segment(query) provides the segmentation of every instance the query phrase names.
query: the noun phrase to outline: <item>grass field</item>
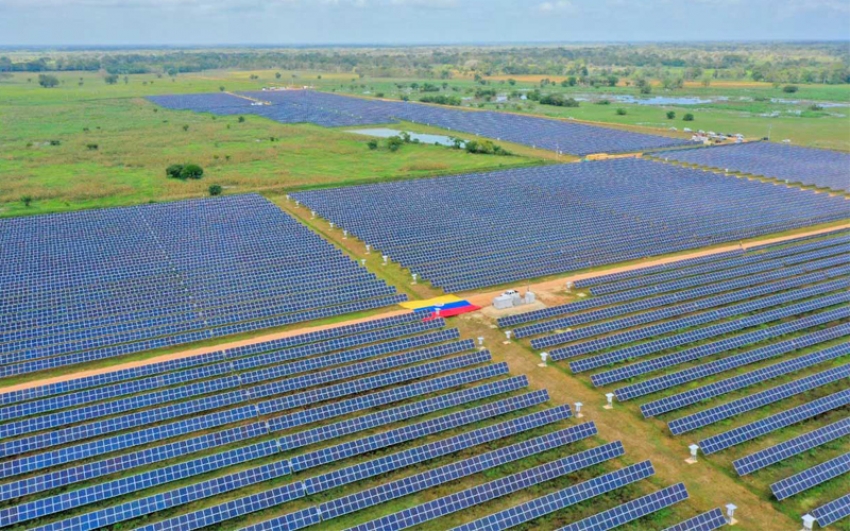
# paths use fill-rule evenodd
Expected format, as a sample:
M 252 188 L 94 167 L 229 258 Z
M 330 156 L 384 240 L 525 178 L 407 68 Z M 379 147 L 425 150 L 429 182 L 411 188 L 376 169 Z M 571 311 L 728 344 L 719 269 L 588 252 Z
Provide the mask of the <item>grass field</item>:
M 68 81 L 55 89 L 44 89 L 20 75 L 0 85 L 0 201 L 0 215 L 7 216 L 124 205 L 205 195 L 210 184 L 220 184 L 228 192 L 270 191 L 476 171 L 537 163 L 526 156 L 500 157 L 477 155 L 442 147 L 410 144 L 393 153 L 385 149 L 369 151 L 365 137 L 310 125 L 286 125 L 250 115 L 241 124 L 236 116 L 218 117 L 206 114 L 161 109 L 141 97 L 145 94 L 218 90 L 221 79 L 182 77 L 173 83 L 150 76 L 133 76 L 128 84 L 107 85 L 95 75 L 83 76 L 83 86 L 77 85 L 77 74 L 60 76 Z M 164 171 L 167 164 L 194 162 L 205 168 L 205 177 L 198 181 L 168 180 Z M 237 88 L 256 88 L 258 84 L 235 77 L 227 83 Z M 25 195 L 34 198 L 29 208 L 20 201 Z

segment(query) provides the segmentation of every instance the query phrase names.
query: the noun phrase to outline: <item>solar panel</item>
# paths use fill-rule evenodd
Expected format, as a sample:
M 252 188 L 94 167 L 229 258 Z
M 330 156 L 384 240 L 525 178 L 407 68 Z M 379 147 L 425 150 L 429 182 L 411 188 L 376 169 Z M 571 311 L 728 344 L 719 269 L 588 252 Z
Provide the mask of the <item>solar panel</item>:
M 850 388 L 809 402 L 800 406 L 778 413 L 757 421 L 708 438 L 699 443 L 700 449 L 707 455 L 756 438 L 781 428 L 795 424 L 850 403 Z
M 822 527 L 828 526 L 844 518 L 850 516 L 850 493 L 835 500 L 829 502 L 812 510 L 811 513 L 816 519 L 818 524 Z
M 387 531 L 409 528 L 440 517 L 463 510 L 566 475 L 622 455 L 622 449 L 617 443 L 613 443 L 541 465 L 418 505 L 356 526 L 351 531 Z
M 782 400 L 850 377 L 850 363 L 824 371 L 751 395 L 697 413 L 669 421 L 668 426 L 674 435 L 680 435 L 715 423 L 720 421 Z M 842 355 L 850 352 L 850 348 L 845 348 Z
M 338 487 L 401 468 L 453 453 L 468 448 L 483 444 L 567 418 L 571 415 L 569 408 L 560 407 L 549 409 L 469 432 L 384 456 L 365 462 L 342 468 L 304 480 L 308 494 L 313 494 Z M 585 436 L 593 435 L 589 432 Z
M 626 400 L 682 385 L 686 383 L 758 362 L 775 358 L 794 351 L 850 334 L 850 324 L 844 324 L 821 330 L 813 331 L 789 340 L 771 344 L 673 373 L 614 390 L 619 400 Z M 708 348 L 700 351 L 708 354 L 725 351 L 728 346 L 747 345 L 818 325 L 827 323 L 845 316 L 850 317 L 850 309 L 841 308 L 808 316 L 791 322 L 773 326 L 734 337 L 741 340 L 740 344 L 732 338 L 704 345 Z M 641 409 L 645 417 L 657 415 L 677 408 L 678 404 L 689 402 L 685 392 L 673 397 L 667 397 L 642 405 Z M 671 355 L 671 361 L 663 360 L 659 363 L 659 367 L 673 366 L 691 360 L 694 354 L 687 352 L 682 358 L 675 357 L 680 353 Z
M 685 500 L 689 497 L 686 489 L 683 483 L 679 483 L 648 495 L 618 506 L 614 508 L 561 528 L 559 531 L 606 531 L 615 528 L 666 508 Z
M 850 434 L 850 418 L 845 418 L 834 423 L 817 429 L 742 458 L 733 461 L 733 465 L 739 475 L 743 476 L 807 451 Z
M 533 520 L 540 517 L 571 506 L 603 494 L 623 487 L 654 475 L 654 469 L 648 460 L 640 463 L 609 473 L 529 501 L 511 508 L 468 523 L 455 528 L 451 531 L 501 531 Z
M 778 500 L 782 500 L 805 491 L 815 486 L 850 472 L 850 453 L 847 453 L 815 466 L 792 476 L 771 484 L 771 491 Z
M 665 531 L 712 531 L 725 526 L 727 522 L 720 508 L 715 509 L 686 520 L 664 530 Z
M 464 477 L 555 448 L 571 442 L 571 439 L 558 432 L 531 439 L 446 465 L 366 490 L 329 501 L 319 505 L 319 510 L 324 520 L 333 518 L 418 492 Z

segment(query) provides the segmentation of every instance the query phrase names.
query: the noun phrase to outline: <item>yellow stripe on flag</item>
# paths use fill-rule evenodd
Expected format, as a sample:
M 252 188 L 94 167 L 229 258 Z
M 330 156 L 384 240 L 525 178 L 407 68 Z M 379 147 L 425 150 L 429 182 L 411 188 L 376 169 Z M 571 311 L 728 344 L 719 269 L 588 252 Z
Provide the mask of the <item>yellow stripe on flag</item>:
M 444 296 L 438 297 L 426 300 L 410 301 L 400 303 L 401 306 L 407 309 L 415 310 L 421 308 L 442 305 L 463 300 L 463 299 L 453 295 L 446 295 Z

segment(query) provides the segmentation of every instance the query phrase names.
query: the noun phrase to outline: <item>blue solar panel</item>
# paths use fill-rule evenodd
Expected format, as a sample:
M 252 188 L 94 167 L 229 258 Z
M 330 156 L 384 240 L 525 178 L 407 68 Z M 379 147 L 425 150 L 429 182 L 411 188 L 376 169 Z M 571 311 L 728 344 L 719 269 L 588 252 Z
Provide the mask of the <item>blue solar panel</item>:
M 805 392 L 843 380 L 850 377 L 850 363 L 802 378 L 709 409 L 670 421 L 668 426 L 674 435 L 680 435 L 762 407 Z M 850 348 L 843 348 L 842 354 L 850 353 Z
M 684 484 L 680 483 L 629 502 L 559 529 L 559 531 L 606 531 L 669 507 L 688 498 L 688 494 Z
M 715 509 L 684 521 L 666 529 L 663 531 L 713 531 L 725 526 L 727 522 L 720 508 Z
M 840 407 L 850 404 L 850 388 L 812 401 L 797 407 L 772 415 L 768 417 L 700 441 L 699 445 L 701 450 L 708 455 L 747 441 L 754 439 L 771 432 L 800 422 Z
M 734 461 L 732 461 L 737 473 L 743 476 L 807 451 L 850 434 L 850 418 L 844 418 L 834 423 L 812 431 Z
M 764 234 L 819 222 L 813 218 L 846 218 L 846 209 L 841 199 L 722 176 L 712 173 L 652 163 L 636 159 L 611 160 L 440 178 L 426 182 L 413 180 L 298 193 L 293 197 L 445 291 L 461 291 L 571 271 Z M 423 202 L 439 203 L 445 215 L 438 221 L 420 208 Z M 459 227 L 452 219 L 486 219 L 488 221 Z M 531 208 L 535 215 L 518 215 Z M 753 208 L 758 204 L 770 204 L 770 208 Z M 601 216 L 599 210 L 619 214 Z M 512 227 L 508 238 L 503 227 Z M 382 208 L 393 203 L 394 209 Z
M 654 475 L 654 469 L 648 460 L 640 463 L 612 472 L 529 501 L 511 508 L 454 528 L 452 531 L 501 531 L 533 520 L 540 517 L 568 507 L 636 482 Z
M 805 491 L 818 485 L 842 475 L 850 473 L 850 452 L 842 455 L 772 484 L 770 489 L 778 500 L 782 500 Z
M 850 516 L 850 494 L 848 494 L 812 510 L 811 513 L 816 519 L 818 524 L 822 527 L 828 526 L 844 518 Z
M 566 475 L 613 458 L 623 454 L 617 442 L 554 461 L 443 497 L 361 524 L 351 529 L 351 531 L 389 531 L 409 528 L 440 517 L 463 510 Z
M 782 180 L 838 190 L 850 191 L 850 180 L 846 171 L 850 163 L 850 158 L 847 154 L 828 150 L 794 146 L 768 142 L 749 142 L 747 143 L 680 151 L 666 151 L 656 154 L 660 157 L 677 161 L 774 178 Z
M 791 352 L 850 334 L 850 325 L 846 324 L 807 333 L 789 340 L 773 343 L 738 354 L 658 377 L 614 390 L 618 400 L 623 401 L 647 395 L 751 364 L 775 358 Z M 798 319 L 792 322 L 761 329 L 758 333 L 746 333 L 729 340 L 722 340 L 703 345 L 683 352 L 656 358 L 657 364 L 650 367 L 646 366 L 636 369 L 632 374 L 637 375 L 678 365 L 692 360 L 725 352 L 733 348 L 738 348 L 769 339 L 850 316 L 850 309 L 842 308 L 835 310 L 823 312 Z M 640 407 L 644 416 L 648 417 L 669 411 L 677 405 L 679 400 L 669 397 L 645 404 Z M 700 353 L 691 353 L 695 349 L 700 349 Z M 739 339 L 746 342 L 738 343 Z M 793 324 L 793 328 L 786 325 Z

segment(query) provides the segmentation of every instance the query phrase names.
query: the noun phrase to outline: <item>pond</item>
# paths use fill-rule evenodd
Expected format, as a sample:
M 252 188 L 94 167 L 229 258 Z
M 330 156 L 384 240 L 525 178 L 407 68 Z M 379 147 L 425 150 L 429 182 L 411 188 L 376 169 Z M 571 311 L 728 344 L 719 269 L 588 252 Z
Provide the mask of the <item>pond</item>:
M 453 142 L 449 136 L 429 134 L 408 132 L 412 140 L 418 140 L 422 143 L 427 144 L 437 144 L 447 146 L 452 146 Z M 381 138 L 387 138 L 400 135 L 402 131 L 386 128 L 373 128 L 369 129 L 365 129 L 349 130 L 345 132 Z

